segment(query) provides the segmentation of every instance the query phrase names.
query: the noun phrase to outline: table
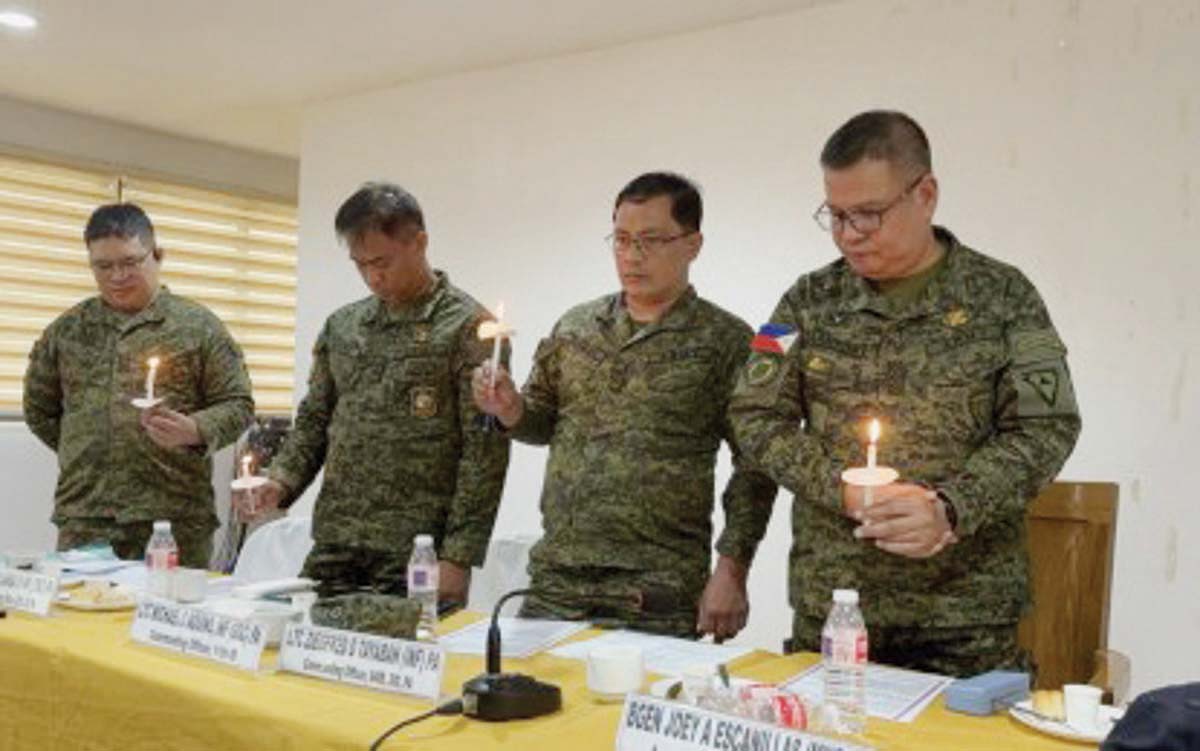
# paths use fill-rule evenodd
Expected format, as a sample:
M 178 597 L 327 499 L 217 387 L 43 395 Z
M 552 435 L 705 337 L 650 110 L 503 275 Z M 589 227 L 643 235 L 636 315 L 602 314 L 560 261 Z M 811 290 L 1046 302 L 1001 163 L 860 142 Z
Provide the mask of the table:
M 366 750 L 374 739 L 394 723 L 430 708 L 428 703 L 274 671 L 275 652 L 266 653 L 263 672 L 251 674 L 131 643 L 128 632 L 133 613 L 81 613 L 57 609 L 45 620 L 14 612 L 0 620 L 0 751 L 144 751 L 165 751 L 201 749 Z M 550 717 L 492 725 L 459 717 L 436 717 L 396 733 L 382 748 L 480 751 L 494 748 L 612 750 L 621 705 L 593 703 L 586 692 L 583 663 L 541 654 L 530 659 L 506 661 L 506 669 L 528 672 L 563 688 L 564 711 Z M 894 751 L 941 749 L 957 751 L 1076 751 L 1087 747 L 1044 736 L 1005 716 L 978 718 L 946 712 L 940 698 L 911 725 L 870 719 L 867 740 L 879 748 Z M 774 682 L 784 680 L 815 662 L 815 654 L 779 656 L 757 651 L 733 663 L 732 674 Z M 443 687 L 454 696 L 463 682 L 482 671 L 482 658 L 450 655 Z M 447 631 L 470 623 L 480 615 L 460 612 L 442 624 Z

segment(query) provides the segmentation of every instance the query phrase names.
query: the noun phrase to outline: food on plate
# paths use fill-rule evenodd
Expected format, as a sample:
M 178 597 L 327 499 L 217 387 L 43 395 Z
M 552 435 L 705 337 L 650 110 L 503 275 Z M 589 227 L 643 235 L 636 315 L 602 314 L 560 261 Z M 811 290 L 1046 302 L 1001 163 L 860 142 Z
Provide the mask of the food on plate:
M 1033 692 L 1032 701 L 1033 709 L 1043 715 L 1060 721 L 1065 720 L 1065 714 L 1063 692 L 1059 690 L 1038 690 Z

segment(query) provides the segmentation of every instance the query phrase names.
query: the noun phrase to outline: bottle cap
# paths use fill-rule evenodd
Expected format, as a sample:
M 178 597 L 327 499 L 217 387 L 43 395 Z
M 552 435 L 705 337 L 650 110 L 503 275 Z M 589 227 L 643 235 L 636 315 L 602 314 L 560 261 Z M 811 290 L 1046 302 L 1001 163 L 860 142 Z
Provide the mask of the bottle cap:
M 153 532 L 171 532 L 171 522 L 167 520 L 158 520 L 153 523 Z
M 859 595 L 857 589 L 835 589 L 833 593 L 833 599 L 835 603 L 840 604 L 857 605 L 859 601 Z
M 414 544 L 417 546 L 426 546 L 433 547 L 433 537 L 428 534 L 417 534 L 414 539 Z

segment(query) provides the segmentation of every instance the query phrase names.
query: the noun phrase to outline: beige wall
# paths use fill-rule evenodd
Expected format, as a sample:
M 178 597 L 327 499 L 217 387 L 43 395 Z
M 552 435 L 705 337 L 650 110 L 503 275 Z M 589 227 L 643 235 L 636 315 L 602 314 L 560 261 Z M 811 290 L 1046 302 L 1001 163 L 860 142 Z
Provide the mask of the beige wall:
M 826 135 L 855 111 L 878 106 L 906 109 L 930 132 L 943 198 L 938 217 L 966 242 L 1022 268 L 1038 285 L 1068 346 L 1084 416 L 1083 436 L 1063 476 L 1118 481 L 1122 490 L 1110 642 L 1132 654 L 1137 689 L 1200 676 L 1199 546 L 1200 520 L 1186 475 L 1198 433 L 1197 388 L 1200 260 L 1195 241 L 1200 221 L 1200 9 L 1196 0 L 1151 2 L 859 0 L 632 46 L 435 80 L 322 104 L 308 110 L 302 149 L 299 352 L 306 353 L 328 311 L 365 293 L 330 227 L 338 203 L 365 178 L 389 178 L 412 188 L 428 210 L 432 257 L 454 280 L 490 305 L 502 298 L 519 332 L 513 356 L 518 377 L 526 375 L 535 343 L 569 305 L 614 289 L 615 279 L 604 246 L 612 197 L 628 177 L 661 166 L 689 173 L 706 187 L 706 245 L 693 271 L 700 292 L 756 324 L 765 318 L 791 279 L 835 257 L 831 242 L 808 217 L 823 197 L 815 158 Z M 790 613 L 784 598 L 789 498 L 781 495 L 772 527 L 754 570 L 750 642 L 775 647 L 788 630 Z M 524 447 L 515 450 L 498 532 L 537 531 L 543 451 Z M 298 384 L 307 376 L 308 355 L 301 353 Z
M 297 194 L 298 164 L 296 160 L 233 148 L 38 105 L 0 95 L 0 149 L 109 167 L 124 171 L 140 171 L 156 176 L 180 179 L 196 185 L 239 190 L 293 200 Z

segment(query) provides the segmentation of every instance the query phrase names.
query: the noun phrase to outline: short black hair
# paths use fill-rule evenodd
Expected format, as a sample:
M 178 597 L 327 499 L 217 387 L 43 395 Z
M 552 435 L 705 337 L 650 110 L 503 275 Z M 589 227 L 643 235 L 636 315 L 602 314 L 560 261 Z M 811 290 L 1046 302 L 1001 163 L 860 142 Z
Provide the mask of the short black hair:
M 397 184 L 373 181 L 365 183 L 340 206 L 335 219 L 335 229 L 340 238 L 350 242 L 357 242 L 369 231 L 379 231 L 391 237 L 397 237 L 399 233 L 412 229 L 423 231 L 425 227 L 422 209 L 414 196 Z
M 146 249 L 153 250 L 157 248 L 154 228 L 148 216 L 138 205 L 131 203 L 118 203 L 99 206 L 91 215 L 84 229 L 83 237 L 86 247 L 95 241 L 111 237 L 116 237 L 124 240 L 137 239 Z
M 932 170 L 930 145 L 925 133 L 916 121 L 902 111 L 874 110 L 857 114 L 836 130 L 826 142 L 820 156 L 821 165 L 825 168 L 837 170 L 851 167 L 866 159 L 885 161 L 905 172 L 928 172 Z
M 671 198 L 671 217 L 682 227 L 688 231 L 695 232 L 700 230 L 703 210 L 699 188 L 687 178 L 675 173 L 660 171 L 642 174 L 631 181 L 619 192 L 614 203 L 614 218 L 617 209 L 625 202 L 640 203 L 665 195 Z

